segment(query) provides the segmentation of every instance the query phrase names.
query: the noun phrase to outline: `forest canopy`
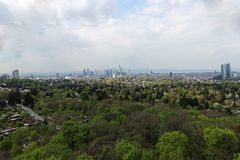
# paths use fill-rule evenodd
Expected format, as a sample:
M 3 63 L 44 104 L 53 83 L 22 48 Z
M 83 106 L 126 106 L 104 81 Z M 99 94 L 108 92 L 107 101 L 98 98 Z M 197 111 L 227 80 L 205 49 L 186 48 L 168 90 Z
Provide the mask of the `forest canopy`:
M 150 79 L 140 79 L 135 80 L 124 78 L 113 80 L 108 79 L 92 80 L 50 80 L 44 81 L 22 80 L 9 80 L 1 81 L 2 86 L 0 92 L 0 128 L 2 132 L 10 127 L 16 126 L 16 130 L 0 139 L 0 157 L 6 157 L 17 160 L 35 159 L 52 160 L 121 160 L 156 160 L 160 159 L 169 160 L 183 160 L 187 159 L 200 160 L 209 159 L 214 160 L 224 159 L 228 160 L 239 159 L 240 148 L 239 144 L 240 132 L 240 119 L 238 112 L 240 105 L 240 84 L 235 82 L 207 82 L 162 80 L 154 81 Z M 19 104 L 29 108 L 39 115 L 44 118 L 44 122 L 34 120 L 20 109 Z M 20 118 L 12 123 L 8 117 L 12 116 L 16 111 L 20 114 Z M 31 120 L 31 126 L 23 124 Z

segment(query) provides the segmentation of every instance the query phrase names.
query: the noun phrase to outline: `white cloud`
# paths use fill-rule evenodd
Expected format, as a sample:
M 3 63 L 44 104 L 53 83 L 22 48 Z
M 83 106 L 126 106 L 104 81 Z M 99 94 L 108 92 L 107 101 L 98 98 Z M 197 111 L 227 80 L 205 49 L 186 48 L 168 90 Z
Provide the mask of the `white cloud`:
M 236 59 L 240 58 L 239 50 L 240 3 L 236 0 L 221 1 L 213 0 L 146 0 L 146 4 L 138 9 L 134 9 L 126 13 L 122 12 L 124 17 L 113 15 L 118 9 L 116 0 L 16 0 L 0 0 L 0 64 L 1 72 L 5 72 L 14 68 L 19 68 L 25 71 L 36 71 L 79 70 L 85 67 L 100 68 L 114 67 L 119 64 L 131 68 L 196 68 L 217 68 L 219 64 L 228 61 L 235 63 L 234 66 L 240 68 Z

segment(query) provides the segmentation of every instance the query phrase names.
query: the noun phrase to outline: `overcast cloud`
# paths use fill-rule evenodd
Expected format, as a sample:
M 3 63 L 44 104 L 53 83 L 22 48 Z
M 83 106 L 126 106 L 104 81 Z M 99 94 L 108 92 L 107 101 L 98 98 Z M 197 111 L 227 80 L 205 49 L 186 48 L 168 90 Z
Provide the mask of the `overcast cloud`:
M 17 68 L 24 72 L 76 71 L 88 67 L 94 69 L 99 69 L 117 67 L 120 63 L 123 67 L 132 69 L 149 67 L 150 68 L 187 69 L 218 69 L 221 63 L 231 62 L 234 68 L 240 68 L 240 0 L 0 0 L 0 72 L 9 72 L 14 69 Z

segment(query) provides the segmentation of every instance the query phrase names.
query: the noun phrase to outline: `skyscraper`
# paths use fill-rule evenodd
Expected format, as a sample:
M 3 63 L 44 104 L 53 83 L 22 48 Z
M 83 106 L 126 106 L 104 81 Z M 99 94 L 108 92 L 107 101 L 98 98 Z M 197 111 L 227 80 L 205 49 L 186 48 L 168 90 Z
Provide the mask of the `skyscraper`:
M 123 73 L 123 71 L 121 65 L 119 65 L 119 74 L 122 75 Z
M 221 72 L 222 78 L 223 80 L 230 79 L 232 77 L 231 68 L 231 64 L 229 63 L 225 64 L 222 64 L 221 67 Z
M 91 75 L 90 74 L 90 71 L 88 67 L 87 69 L 87 76 Z
M 84 78 L 86 75 L 87 77 L 87 72 L 84 68 L 83 73 Z
M 15 69 L 17 70 L 15 70 L 12 72 L 13 78 L 14 79 L 19 79 L 19 70 Z

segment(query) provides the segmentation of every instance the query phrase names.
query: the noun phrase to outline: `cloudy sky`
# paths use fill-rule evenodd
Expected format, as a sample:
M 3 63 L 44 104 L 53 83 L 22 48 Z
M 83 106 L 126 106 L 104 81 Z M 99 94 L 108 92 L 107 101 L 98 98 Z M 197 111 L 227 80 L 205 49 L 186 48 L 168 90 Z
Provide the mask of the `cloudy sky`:
M 129 68 L 133 69 L 140 68 L 177 69 L 218 69 L 221 63 L 230 62 L 232 63 L 233 68 L 240 68 L 240 0 L 0 0 L 0 72 L 9 72 L 16 68 L 23 72 L 77 71 L 87 67 L 100 69 L 116 67 L 120 64 L 125 68 Z

